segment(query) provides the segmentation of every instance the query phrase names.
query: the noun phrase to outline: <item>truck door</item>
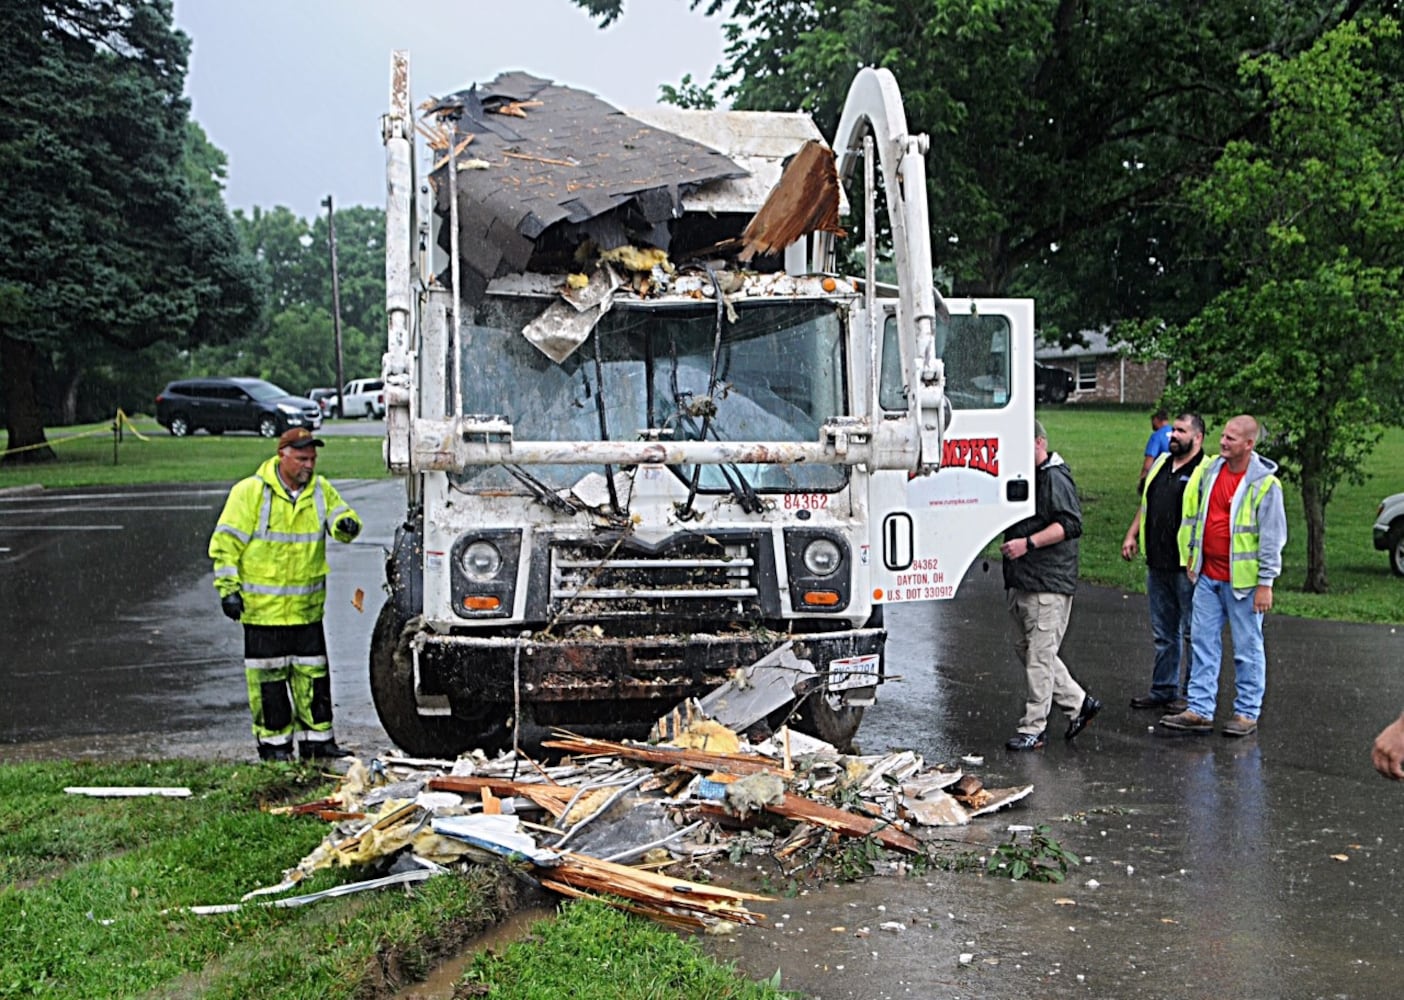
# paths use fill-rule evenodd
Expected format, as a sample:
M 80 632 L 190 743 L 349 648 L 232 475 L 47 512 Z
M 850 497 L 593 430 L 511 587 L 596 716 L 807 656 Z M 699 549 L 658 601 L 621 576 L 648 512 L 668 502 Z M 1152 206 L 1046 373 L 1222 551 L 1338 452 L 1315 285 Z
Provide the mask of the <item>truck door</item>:
M 1033 513 L 1034 329 L 1032 300 L 948 300 L 949 319 L 937 319 L 936 348 L 943 361 L 950 418 L 945 430 L 939 470 L 919 477 L 900 471 L 876 471 L 870 478 L 870 558 L 874 602 L 891 603 L 952 598 L 968 567 L 1006 527 Z M 894 313 L 885 318 L 877 397 L 885 419 L 898 419 L 906 409 Z

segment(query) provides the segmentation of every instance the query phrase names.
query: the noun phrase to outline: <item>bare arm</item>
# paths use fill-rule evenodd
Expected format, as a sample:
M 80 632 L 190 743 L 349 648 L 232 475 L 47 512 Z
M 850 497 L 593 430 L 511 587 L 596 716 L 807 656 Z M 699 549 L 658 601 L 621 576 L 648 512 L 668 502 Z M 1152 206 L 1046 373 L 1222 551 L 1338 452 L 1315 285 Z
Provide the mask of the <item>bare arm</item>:
M 1132 560 L 1137 553 L 1139 546 L 1139 531 L 1141 516 L 1138 509 L 1126 533 L 1121 550 L 1122 558 L 1128 561 Z
M 1404 715 L 1397 719 L 1380 732 L 1374 743 L 1372 753 L 1372 761 L 1376 769 L 1382 776 L 1395 780 L 1404 780 Z

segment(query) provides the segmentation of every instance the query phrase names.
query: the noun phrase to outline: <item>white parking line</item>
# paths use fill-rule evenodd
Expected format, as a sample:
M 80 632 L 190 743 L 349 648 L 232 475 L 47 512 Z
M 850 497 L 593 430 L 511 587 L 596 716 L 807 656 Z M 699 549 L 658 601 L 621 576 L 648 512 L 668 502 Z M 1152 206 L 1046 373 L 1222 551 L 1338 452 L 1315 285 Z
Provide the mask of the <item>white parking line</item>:
M 20 503 L 25 502 L 45 504 L 61 500 L 82 500 L 90 503 L 103 502 L 114 499 L 151 498 L 153 492 L 99 493 L 77 493 L 69 494 L 45 492 L 18 493 L 11 495 L 0 495 L 0 503 Z M 200 489 L 178 489 L 181 496 L 225 496 L 228 492 L 228 487 Z
M 117 513 L 131 511 L 168 511 L 213 510 L 217 505 L 209 504 L 175 505 L 164 505 L 118 506 L 112 507 L 112 513 Z M 5 513 L 12 515 L 29 514 L 47 514 L 60 512 L 81 511 L 92 512 L 92 505 L 71 505 L 69 506 L 44 506 L 25 511 L 9 511 Z
M 90 531 L 113 530 L 124 530 L 124 526 L 120 525 L 8 525 L 0 524 L 0 531 Z

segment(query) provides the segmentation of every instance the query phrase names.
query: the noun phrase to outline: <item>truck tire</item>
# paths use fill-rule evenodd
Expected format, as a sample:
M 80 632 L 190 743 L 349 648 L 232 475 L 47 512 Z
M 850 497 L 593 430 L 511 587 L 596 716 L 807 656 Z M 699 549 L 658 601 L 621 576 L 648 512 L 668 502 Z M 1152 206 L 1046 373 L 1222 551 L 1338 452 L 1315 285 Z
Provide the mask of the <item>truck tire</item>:
M 192 433 L 193 429 L 187 416 L 183 413 L 176 413 L 171 416 L 168 429 L 171 435 L 177 437 L 182 437 L 187 436 Z
M 865 712 L 863 707 L 843 706 L 838 696 L 828 696 L 821 692 L 815 692 L 803 701 L 793 721 L 794 727 L 800 731 L 829 743 L 841 752 L 849 752 Z
M 409 755 L 421 757 L 453 758 L 465 750 L 479 748 L 489 751 L 499 749 L 510 742 L 510 734 L 502 720 L 505 716 L 486 712 L 478 723 L 453 716 L 421 716 L 416 709 L 412 660 L 399 644 L 405 621 L 395 613 L 393 602 L 387 602 L 380 611 L 373 630 L 369 661 L 371 694 L 381 723 L 392 741 Z M 494 714 L 498 721 L 489 721 Z
M 265 415 L 259 418 L 258 428 L 258 432 L 261 437 L 268 438 L 276 437 L 280 434 L 279 425 L 277 418 L 271 415 Z
M 1047 395 L 1048 402 L 1055 404 L 1059 404 L 1063 403 L 1067 400 L 1069 393 L 1067 385 L 1061 382 L 1048 386 Z
M 1386 549 L 1389 559 L 1391 571 L 1396 576 L 1404 577 L 1404 524 L 1396 523 L 1391 529 L 1387 536 L 1387 545 Z

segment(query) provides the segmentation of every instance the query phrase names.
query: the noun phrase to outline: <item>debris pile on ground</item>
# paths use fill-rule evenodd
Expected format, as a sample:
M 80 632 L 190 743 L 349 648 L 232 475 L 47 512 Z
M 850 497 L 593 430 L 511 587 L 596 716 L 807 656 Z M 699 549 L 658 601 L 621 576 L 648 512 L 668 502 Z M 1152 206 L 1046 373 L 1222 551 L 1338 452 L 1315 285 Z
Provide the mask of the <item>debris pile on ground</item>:
M 941 826 L 961 825 L 1025 797 L 1033 786 L 987 790 L 977 777 L 953 768 L 929 767 L 911 750 L 872 756 L 843 755 L 827 744 L 784 727 L 759 743 L 750 744 L 694 705 L 663 718 L 656 730 L 670 733 L 669 743 L 614 742 L 559 732 L 543 746 L 562 755 L 553 765 L 511 751 L 491 760 L 479 751 L 452 761 L 387 756 L 365 763 L 354 759 L 335 793 L 326 799 L 283 809 L 289 813 L 314 814 L 334 823 L 332 832 L 277 885 L 251 892 L 245 899 L 286 892 L 319 868 L 366 865 L 397 857 L 403 864 L 429 870 L 461 860 L 508 862 L 520 866 L 546 888 L 568 895 L 622 900 L 630 911 L 679 926 L 708 927 L 753 923 L 764 917 L 746 906 L 768 898 L 659 874 L 657 870 L 734 851 L 768 850 L 782 865 L 835 848 L 847 838 L 868 838 L 891 851 L 920 856 Z

